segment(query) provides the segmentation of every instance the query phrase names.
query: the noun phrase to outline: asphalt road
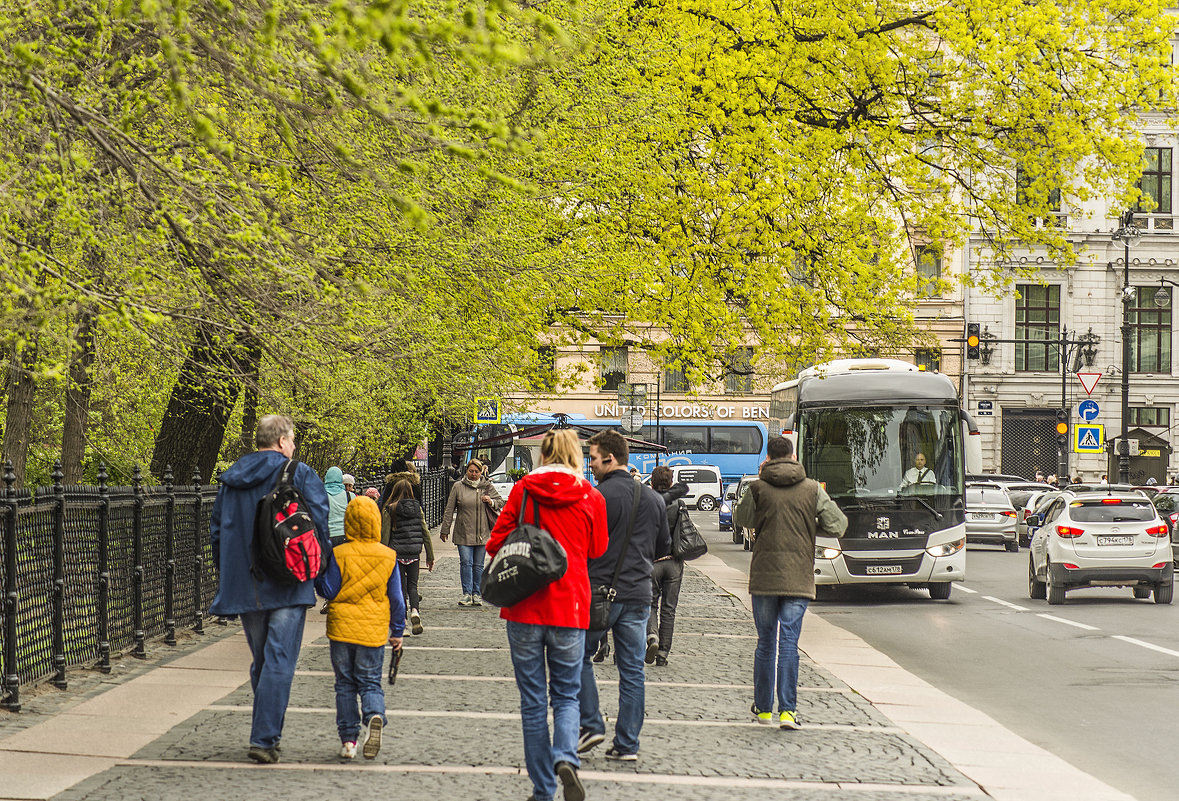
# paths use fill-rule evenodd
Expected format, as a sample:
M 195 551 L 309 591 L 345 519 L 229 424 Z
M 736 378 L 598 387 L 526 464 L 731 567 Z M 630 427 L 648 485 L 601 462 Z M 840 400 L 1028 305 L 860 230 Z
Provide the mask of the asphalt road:
M 920 678 L 987 714 L 1016 733 L 1142 801 L 1171 801 L 1179 796 L 1179 762 L 1173 755 L 1179 736 L 1179 605 L 1159 606 L 1151 600 L 1134 600 L 1129 589 L 1092 589 L 1070 593 L 1064 606 L 1049 607 L 1046 601 L 1032 601 L 1027 594 L 1027 549 L 1015 554 L 991 546 L 969 546 L 966 583 L 955 585 L 950 601 L 932 602 L 925 591 L 883 587 L 837 590 L 831 599 L 813 603 L 810 611 L 855 634 Z M 716 513 L 692 514 L 710 544 L 710 553 L 747 572 L 750 554 L 731 542 L 731 532 L 718 530 Z

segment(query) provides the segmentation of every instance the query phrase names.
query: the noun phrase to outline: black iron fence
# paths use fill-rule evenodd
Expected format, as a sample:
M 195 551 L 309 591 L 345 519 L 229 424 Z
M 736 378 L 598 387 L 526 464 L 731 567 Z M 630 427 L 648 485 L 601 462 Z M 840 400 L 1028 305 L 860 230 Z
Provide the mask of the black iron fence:
M 174 645 L 177 627 L 191 626 L 200 633 L 217 586 L 209 539 L 209 516 L 217 491 L 217 485 L 175 484 L 167 474 L 163 486 L 145 485 L 137 467 L 131 486 L 108 487 L 105 469 L 100 469 L 97 486 L 62 486 L 60 468 L 54 469 L 54 485 L 31 490 L 14 488 L 15 474 L 6 465 L 0 497 L 0 663 L 0 707 L 20 711 L 20 686 L 47 680 L 65 689 L 68 669 L 85 666 L 109 672 L 112 654 L 146 655 L 146 642 L 159 638 Z M 429 527 L 440 524 L 451 482 L 443 469 L 422 474 L 422 498 Z

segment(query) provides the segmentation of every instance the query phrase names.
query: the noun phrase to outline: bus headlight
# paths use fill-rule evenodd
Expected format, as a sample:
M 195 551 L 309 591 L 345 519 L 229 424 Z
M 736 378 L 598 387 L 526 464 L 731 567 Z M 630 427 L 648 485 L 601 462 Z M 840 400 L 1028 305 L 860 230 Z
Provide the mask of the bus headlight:
M 933 557 L 944 557 L 949 556 L 961 550 L 965 547 L 965 538 L 926 548 L 926 553 Z
M 822 546 L 817 545 L 815 549 L 815 559 L 829 560 L 834 559 L 841 555 L 841 550 L 837 548 Z

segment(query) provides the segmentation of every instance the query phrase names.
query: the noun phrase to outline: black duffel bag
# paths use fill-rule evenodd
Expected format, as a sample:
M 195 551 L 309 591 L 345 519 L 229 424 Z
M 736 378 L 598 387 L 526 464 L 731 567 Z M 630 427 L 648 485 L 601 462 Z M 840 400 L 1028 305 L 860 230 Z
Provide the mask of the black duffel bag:
M 517 526 L 506 538 L 489 565 L 484 570 L 481 582 L 481 597 L 495 606 L 507 607 L 518 603 L 562 577 L 567 569 L 567 555 L 563 546 L 547 531 L 539 527 L 539 504 L 533 499 L 534 524 L 524 524 L 524 511 L 527 507 L 528 496 L 526 488 L 522 494 Z
M 680 501 L 679 506 L 679 511 L 677 523 L 672 539 L 672 554 L 674 558 L 685 561 L 693 560 L 707 553 L 707 543 L 689 516 L 686 506 Z

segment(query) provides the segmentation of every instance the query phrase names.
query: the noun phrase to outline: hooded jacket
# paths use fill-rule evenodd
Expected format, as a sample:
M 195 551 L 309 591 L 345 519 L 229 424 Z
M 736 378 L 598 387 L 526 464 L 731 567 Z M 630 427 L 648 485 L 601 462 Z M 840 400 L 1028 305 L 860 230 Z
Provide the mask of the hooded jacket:
M 617 592 L 616 600 L 625 603 L 650 605 L 651 599 L 651 575 L 656 554 L 670 553 L 671 543 L 667 520 L 667 508 L 661 496 L 649 487 L 636 483 L 625 470 L 617 469 L 604 475 L 596 487 L 606 500 L 609 535 L 609 546 L 603 555 L 591 561 L 589 568 L 590 583 L 594 586 L 610 586 L 630 518 L 635 487 L 639 487 L 640 501 L 631 539 L 615 588 Z
M 589 586 L 587 560 L 603 553 L 609 541 L 605 502 L 601 494 L 583 478 L 566 469 L 555 466 L 545 466 L 532 471 L 514 485 L 486 545 L 488 555 L 493 558 L 518 523 L 522 499 L 527 489 L 528 498 L 523 520 L 546 530 L 565 548 L 568 564 L 566 572 L 561 578 L 515 605 L 501 609 L 500 618 L 522 623 L 587 629 L 589 621 Z M 650 601 L 649 584 L 646 598 Z
M 251 551 L 258 501 L 275 487 L 280 470 L 287 460 L 282 453 L 271 449 L 246 454 L 221 475 L 220 486 L 210 517 L 210 538 L 214 564 L 219 570 L 218 590 L 209 609 L 212 614 L 229 616 L 290 606 L 311 606 L 316 602 L 312 581 L 291 585 L 283 585 L 267 577 L 255 578 L 251 572 Z M 323 549 L 330 550 L 328 535 L 328 501 L 324 486 L 315 471 L 299 462 L 292 480 L 306 502 Z
M 452 486 L 444 512 L 440 533 L 450 534 L 453 521 L 453 541 L 455 545 L 475 546 L 482 545 L 487 542 L 491 527 L 485 510 L 489 508 L 480 498 L 486 493 L 492 500 L 491 510 L 498 511 L 504 507 L 504 501 L 487 478 L 481 477 L 477 482 L 477 486 L 473 487 L 464 480 L 460 480 Z
M 327 619 L 327 637 L 332 640 L 371 647 L 384 645 L 390 637 L 402 637 L 405 620 L 405 606 L 395 551 L 380 543 L 381 517 L 374 500 L 360 495 L 349 502 L 345 516 L 345 542 L 334 548 L 335 562 L 317 583 L 317 587 L 331 601 Z
M 772 595 L 815 599 L 814 571 L 815 537 L 819 531 L 825 536 L 842 537 L 847 527 L 847 518 L 817 482 L 807 478 L 801 464 L 790 458 L 768 460 L 759 471 L 759 479 L 751 484 L 734 511 L 734 524 L 756 531 L 749 574 L 750 595 Z
M 337 544 L 343 540 L 344 534 L 344 518 L 346 508 L 352 496 L 344 487 L 342 470 L 338 467 L 334 466 L 329 468 L 325 474 L 324 481 L 325 490 L 328 496 L 329 506 L 328 526 L 330 538 Z

